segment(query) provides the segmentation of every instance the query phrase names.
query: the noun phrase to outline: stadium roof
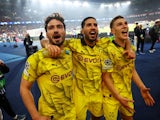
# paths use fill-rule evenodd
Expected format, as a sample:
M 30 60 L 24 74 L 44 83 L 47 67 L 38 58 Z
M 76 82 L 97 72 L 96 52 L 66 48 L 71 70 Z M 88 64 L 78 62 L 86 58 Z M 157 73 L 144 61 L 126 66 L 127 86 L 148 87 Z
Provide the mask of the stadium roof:
M 157 19 L 158 17 L 159 19 L 160 5 L 160 0 L 151 0 L 153 1 L 147 0 L 44 0 L 1 0 L 0 9 L 1 16 L 0 17 L 0 21 L 11 21 L 36 20 L 44 20 L 45 16 L 54 12 L 59 12 L 63 14 L 66 19 L 70 19 L 71 20 L 84 18 L 86 16 L 93 16 L 97 18 L 104 18 L 108 17 L 109 18 L 114 16 L 118 14 L 120 14 L 124 16 L 131 15 L 141 15 L 145 14 L 146 19 L 147 19 L 146 14 L 149 15 L 147 14 L 155 15 Z M 102 9 L 100 7 L 103 2 L 105 4 L 121 2 L 125 3 L 127 1 L 131 1 L 131 5 L 127 8 L 126 9 L 124 4 L 122 5 L 118 8 L 117 9 L 113 7 L 109 8 L 105 7 L 106 8 Z M 76 1 L 79 1 L 79 3 L 88 2 L 89 4 L 93 4 L 94 3 L 95 4 L 90 7 L 76 6 L 72 4 Z M 55 4 L 55 2 L 59 2 L 59 4 Z M 66 3 L 70 3 L 69 5 Z

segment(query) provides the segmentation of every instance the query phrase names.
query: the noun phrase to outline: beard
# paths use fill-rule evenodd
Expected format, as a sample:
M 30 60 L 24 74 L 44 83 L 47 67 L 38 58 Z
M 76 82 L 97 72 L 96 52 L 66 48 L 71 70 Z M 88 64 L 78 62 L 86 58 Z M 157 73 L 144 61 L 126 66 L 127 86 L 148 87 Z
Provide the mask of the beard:
M 55 38 L 51 37 L 50 40 L 51 45 L 52 44 L 60 47 L 62 45 L 63 45 L 65 38 L 64 36 L 62 39 L 63 40 L 57 40 L 59 41 L 53 40 Z M 49 37 L 48 36 L 48 38 L 49 38 Z
M 59 46 L 63 45 L 64 41 L 63 39 L 63 41 L 55 43 L 53 43 L 51 44 L 61 47 Z
M 88 36 L 84 36 L 84 39 L 91 43 L 96 41 L 97 39 L 97 35 L 96 38 L 91 38 Z

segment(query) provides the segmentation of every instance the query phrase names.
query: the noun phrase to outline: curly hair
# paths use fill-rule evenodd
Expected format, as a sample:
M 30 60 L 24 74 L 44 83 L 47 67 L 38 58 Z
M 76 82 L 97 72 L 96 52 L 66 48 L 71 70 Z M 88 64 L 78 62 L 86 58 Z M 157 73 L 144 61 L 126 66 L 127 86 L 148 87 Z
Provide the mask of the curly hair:
M 61 24 L 62 22 L 65 30 L 66 28 L 64 21 L 64 18 L 58 13 L 53 13 L 47 17 L 45 21 L 45 29 L 47 33 L 47 26 L 49 22 L 53 19 L 55 19 L 61 22 Z

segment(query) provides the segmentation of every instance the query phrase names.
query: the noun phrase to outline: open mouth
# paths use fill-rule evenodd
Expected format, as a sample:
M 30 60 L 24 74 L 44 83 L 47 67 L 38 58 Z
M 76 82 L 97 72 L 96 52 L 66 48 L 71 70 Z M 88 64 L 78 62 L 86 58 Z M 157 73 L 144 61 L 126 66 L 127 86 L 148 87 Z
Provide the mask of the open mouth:
M 91 35 L 96 35 L 96 32 L 95 31 L 91 31 L 90 34 Z
M 54 39 L 58 39 L 62 36 L 58 35 L 54 35 L 53 37 Z
M 128 35 L 128 32 L 126 31 L 122 31 L 123 36 L 124 35 Z
M 97 33 L 94 31 L 92 31 L 89 33 L 91 37 L 96 37 Z
M 55 33 L 52 37 L 52 39 L 56 40 L 54 41 L 59 41 L 61 37 L 61 36 L 57 34 L 56 36 Z

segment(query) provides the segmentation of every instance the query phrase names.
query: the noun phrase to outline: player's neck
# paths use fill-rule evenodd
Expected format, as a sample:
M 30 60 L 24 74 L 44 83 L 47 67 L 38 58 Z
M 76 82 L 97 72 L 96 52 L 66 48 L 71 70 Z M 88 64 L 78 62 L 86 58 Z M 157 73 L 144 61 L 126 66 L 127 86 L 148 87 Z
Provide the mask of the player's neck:
M 126 42 L 127 41 L 123 40 L 116 39 L 114 40 L 117 45 L 124 48 L 126 47 Z
M 93 41 L 85 40 L 86 44 L 91 47 L 94 47 L 96 45 L 96 41 Z

